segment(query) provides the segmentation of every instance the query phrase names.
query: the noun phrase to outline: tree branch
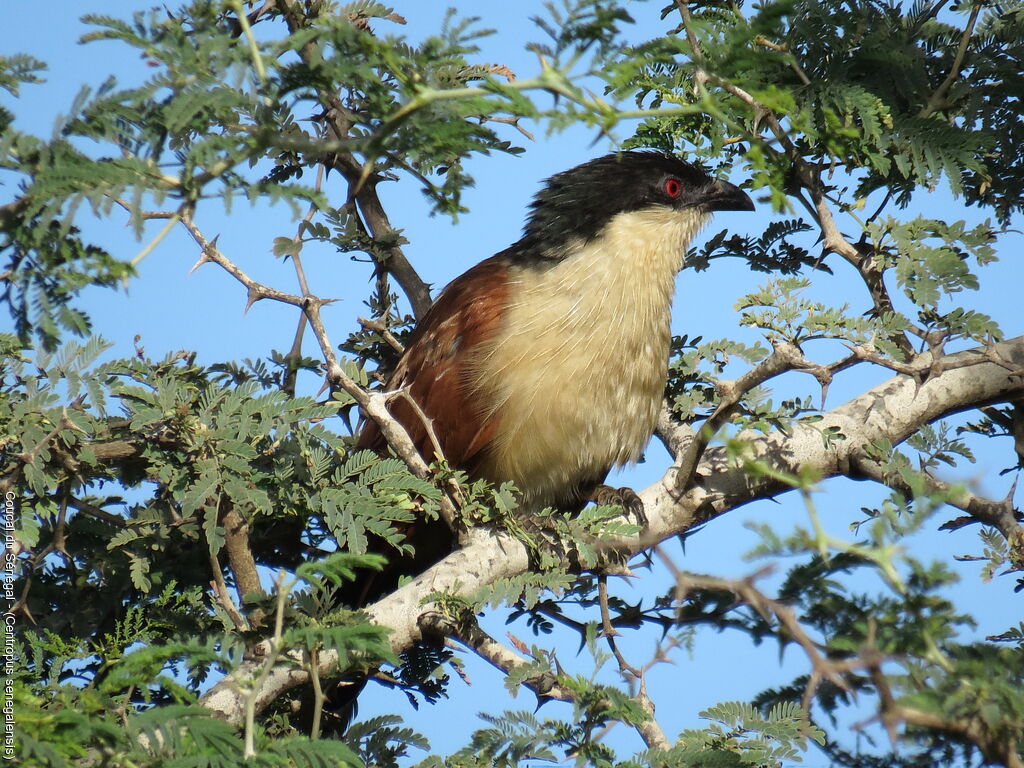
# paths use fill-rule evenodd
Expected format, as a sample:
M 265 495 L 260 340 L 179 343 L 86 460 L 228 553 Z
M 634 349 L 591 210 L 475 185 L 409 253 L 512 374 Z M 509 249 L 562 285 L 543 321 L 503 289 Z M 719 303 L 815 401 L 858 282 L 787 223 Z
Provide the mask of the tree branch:
M 225 549 L 228 556 L 228 560 L 234 579 L 240 605 L 244 605 L 244 598 L 246 594 L 254 593 L 265 594 L 259 576 L 256 563 L 251 550 L 249 538 L 250 527 L 248 523 L 228 501 L 228 508 L 222 518 L 225 535 Z
M 881 668 L 880 661 L 870 666 L 871 679 L 877 690 L 880 698 L 880 719 L 894 739 L 896 723 L 901 722 L 953 734 L 971 742 L 978 747 L 988 762 L 1001 764 L 1009 768 L 1024 768 L 1018 749 L 1018 740 L 1012 737 L 1001 737 L 994 733 L 979 716 L 947 719 L 933 713 L 902 705 L 897 701 Z
M 419 453 L 404 427 L 393 417 L 387 407 L 389 393 L 369 392 L 347 375 L 338 360 L 322 319 L 321 308 L 330 301 L 312 295 L 298 296 L 278 291 L 253 280 L 219 251 L 214 241 L 209 241 L 193 222 L 190 214 L 185 212 L 180 219 L 202 250 L 202 255 L 195 267 L 207 262 L 215 262 L 243 284 L 248 290 L 248 306 L 260 299 L 269 298 L 302 308 L 318 342 L 325 362 L 329 385 L 343 390 L 353 398 L 367 416 L 375 421 L 386 441 L 406 464 L 412 473 L 422 479 L 430 479 L 430 468 Z M 459 530 L 458 514 L 454 502 L 446 493 L 440 501 L 440 514 L 453 531 Z
M 1011 488 L 1006 498 L 997 501 L 977 495 L 965 489 L 956 488 L 951 484 L 940 480 L 925 472 L 921 472 L 928 491 L 943 496 L 948 504 L 968 513 L 969 517 L 951 521 L 940 527 L 946 530 L 955 530 L 972 522 L 985 524 L 996 528 L 1005 537 L 1010 549 L 1010 560 L 1014 568 L 1024 568 L 1024 529 L 1018 521 L 1021 517 L 1021 511 L 1014 508 L 1013 499 L 1016 483 Z M 903 476 L 897 471 L 886 472 L 881 463 L 865 454 L 852 459 L 851 467 L 864 476 L 909 496 L 913 496 L 913 489 Z
M 375 183 L 362 183 L 362 165 L 350 153 L 338 153 L 324 162 L 342 173 L 370 235 L 375 240 L 397 240 L 397 232 L 392 225 L 377 194 Z M 432 303 L 428 284 L 424 282 L 405 255 L 400 245 L 393 244 L 382 248 L 380 254 L 370 252 L 370 256 L 392 275 L 406 294 L 416 318 L 421 318 Z M 334 92 L 322 90 L 317 96 L 325 109 L 325 119 L 337 141 L 347 139 L 353 122 L 340 96 Z M 308 19 L 300 5 L 292 0 L 283 0 L 279 5 L 290 30 L 293 34 L 308 25 Z M 299 52 L 305 64 L 315 67 L 318 54 L 318 44 L 310 40 Z
M 821 230 L 824 249 L 839 255 L 858 271 L 868 290 L 877 316 L 896 312 L 884 282 L 883 270 L 869 252 L 865 254 L 843 235 L 836 222 L 817 169 L 809 164 L 775 114 L 749 93 L 736 85 L 703 70 L 699 60 L 695 60 L 698 79 L 712 82 L 751 107 L 759 120 L 764 120 L 782 146 L 784 155 L 788 158 L 801 185 L 809 192 L 813 206 L 812 214 L 816 219 Z M 908 360 L 913 358 L 915 351 L 904 333 L 898 331 L 891 338 Z M 677 0 L 682 13 L 685 3 L 681 0 Z M 766 151 L 777 152 L 774 148 L 766 147 Z M 683 18 L 688 18 L 688 9 Z
M 691 483 L 700 459 L 710 442 L 732 415 L 736 406 L 747 392 L 773 377 L 807 364 L 801 352 L 795 345 L 787 343 L 776 343 L 772 354 L 737 380 L 717 382 L 716 388 L 720 397 L 719 403 L 712 414 L 696 431 L 694 436 L 677 456 L 676 466 L 680 469 L 676 479 L 677 489 L 682 491 Z
M 231 599 L 223 576 L 222 567 L 217 556 L 213 551 L 208 551 L 211 571 L 213 578 L 211 582 L 211 589 L 218 603 L 229 617 L 236 630 L 240 632 L 248 631 L 251 627 Z
M 379 333 L 386 343 L 400 356 L 404 353 L 405 348 L 391 332 L 389 328 L 381 321 L 361 317 L 357 317 L 358 322 L 365 328 Z
M 630 685 L 631 697 L 646 714 L 646 719 L 635 726 L 648 749 L 668 750 L 672 745 L 657 720 L 655 713 L 655 705 L 647 693 L 645 670 L 639 669 L 627 661 L 616 641 L 617 631 L 614 627 L 610 616 L 607 583 L 607 572 L 598 575 L 599 603 L 603 635 L 617 662 L 620 675 Z
M 972 8 L 970 16 L 961 36 L 951 69 L 947 76 L 937 89 L 933 92 L 919 114 L 922 119 L 930 116 L 942 106 L 942 102 L 950 88 L 959 76 L 974 28 L 982 8 L 982 3 L 975 3 Z
M 720 590 L 730 592 L 739 600 L 752 608 L 769 625 L 775 620 L 780 628 L 780 635 L 787 637 L 801 647 L 813 667 L 801 702 L 805 713 L 809 713 L 815 689 L 826 678 L 843 690 L 850 689 L 841 674 L 848 668 L 841 663 L 837 665 L 822 655 L 817 644 L 807 635 L 792 609 L 787 605 L 769 597 L 755 587 L 755 581 L 769 573 L 767 569 L 744 579 L 735 580 L 725 579 L 680 571 L 671 560 L 659 549 L 660 558 L 674 576 L 677 586 L 676 600 L 681 604 L 688 592 L 695 589 Z
M 419 616 L 418 623 L 420 630 L 427 635 L 432 634 L 445 637 L 451 637 L 471 650 L 504 674 L 509 675 L 532 665 L 529 661 L 514 652 L 482 630 L 472 616 L 459 622 L 451 621 L 439 612 L 429 611 Z M 537 697 L 539 704 L 549 700 L 556 700 L 570 702 L 576 699 L 574 693 L 558 684 L 555 675 L 548 673 L 531 674 L 522 680 L 521 684 L 533 692 Z

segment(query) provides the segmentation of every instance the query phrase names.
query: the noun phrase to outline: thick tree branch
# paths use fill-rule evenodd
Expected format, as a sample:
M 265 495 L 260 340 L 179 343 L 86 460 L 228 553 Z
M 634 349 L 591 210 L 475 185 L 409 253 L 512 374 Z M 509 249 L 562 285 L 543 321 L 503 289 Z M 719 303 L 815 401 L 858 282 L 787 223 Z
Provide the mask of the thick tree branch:
M 249 537 L 250 527 L 248 523 L 228 501 L 225 505 L 227 509 L 223 514 L 222 523 L 224 527 L 225 545 L 229 564 L 234 578 L 239 604 L 243 606 L 245 594 L 253 593 L 264 594 L 255 559 L 251 550 Z
M 921 384 L 906 376 L 897 376 L 824 414 L 823 418 L 811 424 L 798 423 L 788 434 L 741 434 L 738 438 L 749 438 L 749 459 L 770 463 L 782 470 L 812 472 L 823 478 L 851 473 L 865 447 L 879 440 L 901 443 L 922 425 L 947 415 L 994 402 L 1015 398 L 1024 395 L 1024 378 L 985 359 L 982 348 L 950 355 L 951 364 L 971 358 L 980 361 L 977 365 L 950 368 Z M 426 610 L 430 595 L 439 591 L 467 597 L 497 580 L 525 572 L 530 567 L 526 545 L 504 533 L 474 528 L 466 537 L 462 547 L 393 593 L 366 609 L 373 622 L 391 629 L 390 643 L 398 651 L 421 639 L 418 617 Z M 744 504 L 791 490 L 776 477 L 752 476 L 743 464 L 730 459 L 723 449 L 712 447 L 706 451 L 697 472 L 703 480 L 679 495 L 669 475 L 642 491 L 648 530 L 609 543 L 633 554 Z M 235 724 L 242 721 L 243 700 L 236 690 L 239 683 L 253 678 L 260 666 L 247 662 L 203 696 L 202 703 Z M 301 659 L 292 664 L 279 664 L 261 682 L 256 706 L 261 709 L 287 691 L 309 682 L 309 674 L 301 669 Z M 994 345 L 1002 360 L 1024 367 L 1024 336 Z M 326 650 L 320 657 L 321 675 L 337 671 L 338 655 Z M 824 440 L 822 436 L 829 428 L 837 428 L 845 439 Z
M 696 430 L 688 424 L 681 424 L 674 419 L 671 405 L 667 400 L 663 400 L 661 409 L 658 414 L 655 430 L 655 435 L 673 457 L 678 457 L 696 437 Z M 681 462 L 677 460 L 674 466 L 681 467 Z
M 789 436 L 777 432 L 765 437 L 753 432 L 749 436 L 749 459 L 765 461 L 785 471 L 814 470 L 821 478 L 851 473 L 851 464 L 855 464 L 865 447 L 882 439 L 897 445 L 921 426 L 953 413 L 1018 397 L 1024 390 L 1024 376 L 987 360 L 987 347 L 981 347 L 947 356 L 944 371 L 919 384 L 913 377 L 899 375 L 830 411 L 812 425 L 798 424 Z M 684 530 L 747 502 L 789 489 L 779 480 L 765 477 L 751 478 L 742 466 L 728 462 L 722 450 L 709 449 L 696 472 L 703 480 L 673 503 L 674 487 L 665 483 L 655 484 L 642 493 L 647 511 L 654 507 L 667 513 L 667 526 Z M 1019 368 L 1024 361 L 1024 337 L 1017 337 L 991 347 L 1001 360 Z M 836 429 L 845 439 L 825 441 L 822 436 L 827 430 Z M 977 361 L 976 365 L 961 366 L 968 361 Z
M 729 420 L 744 396 L 754 388 L 779 375 L 791 371 L 805 372 L 815 377 L 821 387 L 821 399 L 823 408 L 829 387 L 836 373 L 857 364 L 867 358 L 856 350 L 846 357 L 827 365 L 815 363 L 807 359 L 799 347 L 789 342 L 774 342 L 772 354 L 736 380 L 714 382 L 720 399 L 713 413 L 697 428 L 675 424 L 668 401 L 664 402 L 656 426 L 656 434 L 676 459 L 673 466 L 676 470 L 676 488 L 681 491 L 686 489 L 691 482 L 702 455 L 713 438 Z
M 510 536 L 477 529 L 469 532 L 463 547 L 449 555 L 439 563 L 391 594 L 366 609 L 373 623 L 393 629 L 390 640 L 393 649 L 400 650 L 418 642 L 422 637 L 419 620 L 429 602 L 427 597 L 437 592 L 469 595 L 500 578 L 508 578 L 526 571 L 530 565 L 526 545 Z M 239 684 L 250 682 L 263 671 L 260 663 L 247 661 L 202 697 L 201 703 L 234 724 L 242 723 L 245 701 L 238 691 Z M 301 659 L 297 656 L 292 663 L 276 665 L 261 681 L 255 705 L 258 712 L 287 691 L 310 682 L 309 673 L 303 669 Z M 320 675 L 327 676 L 337 672 L 338 654 L 327 648 L 320 655 Z M 266 641 L 255 650 L 257 658 L 268 655 L 270 650 Z

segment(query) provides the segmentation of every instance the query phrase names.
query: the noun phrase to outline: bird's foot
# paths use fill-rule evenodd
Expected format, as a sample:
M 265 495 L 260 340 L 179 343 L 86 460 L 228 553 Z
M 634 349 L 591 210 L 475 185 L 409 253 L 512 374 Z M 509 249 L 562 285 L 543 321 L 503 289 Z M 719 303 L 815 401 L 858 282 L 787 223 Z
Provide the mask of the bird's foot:
M 617 488 L 603 484 L 596 487 L 591 497 L 594 502 L 601 506 L 620 506 L 625 514 L 635 518 L 640 526 L 646 528 L 648 522 L 645 515 L 643 502 L 639 496 L 632 488 L 626 487 Z

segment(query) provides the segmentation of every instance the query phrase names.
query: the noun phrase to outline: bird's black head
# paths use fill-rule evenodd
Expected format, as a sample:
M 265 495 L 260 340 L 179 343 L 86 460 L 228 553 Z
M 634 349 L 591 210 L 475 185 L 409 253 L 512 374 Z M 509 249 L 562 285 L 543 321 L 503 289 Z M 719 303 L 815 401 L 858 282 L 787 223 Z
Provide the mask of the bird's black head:
M 652 151 L 627 151 L 597 158 L 551 177 L 534 199 L 522 239 L 514 249 L 525 255 L 558 258 L 570 243 L 588 242 L 596 237 L 610 220 L 618 214 L 658 206 L 677 209 L 700 208 L 707 212 L 726 210 L 753 210 L 753 203 L 743 190 L 728 182 L 714 179 L 698 167 L 670 154 Z

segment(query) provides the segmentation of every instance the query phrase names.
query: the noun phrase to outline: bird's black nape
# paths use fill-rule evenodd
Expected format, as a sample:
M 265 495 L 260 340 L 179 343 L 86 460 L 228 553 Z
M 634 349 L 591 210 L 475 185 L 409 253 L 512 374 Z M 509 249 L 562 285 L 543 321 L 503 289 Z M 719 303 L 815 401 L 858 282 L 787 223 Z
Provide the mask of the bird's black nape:
M 715 193 L 715 180 L 699 167 L 670 154 L 656 151 L 626 151 L 602 156 L 550 177 L 534 199 L 522 239 L 511 249 L 514 255 L 528 259 L 561 257 L 569 244 L 593 240 L 614 216 L 656 205 L 684 208 L 706 205 Z M 681 182 L 679 196 L 668 200 L 663 190 L 665 179 L 676 178 Z

